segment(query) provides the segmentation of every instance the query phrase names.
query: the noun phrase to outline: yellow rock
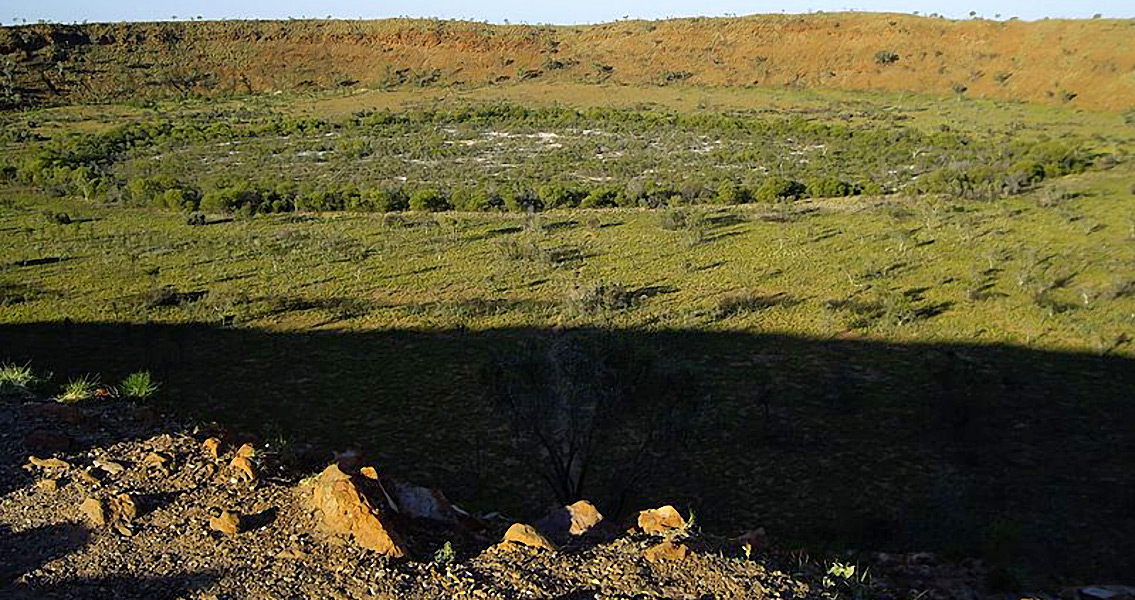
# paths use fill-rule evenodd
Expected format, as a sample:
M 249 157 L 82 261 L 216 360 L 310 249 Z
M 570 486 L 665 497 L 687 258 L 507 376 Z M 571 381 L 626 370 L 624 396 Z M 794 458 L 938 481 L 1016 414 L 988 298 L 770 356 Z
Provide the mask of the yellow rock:
M 558 548 L 543 536 L 533 527 L 529 525 L 520 523 L 514 523 L 506 532 L 502 542 L 509 543 L 520 544 L 528 547 L 539 548 L 555 552 Z
M 343 472 L 335 463 L 323 470 L 312 486 L 311 507 L 321 515 L 323 526 L 333 533 L 349 535 L 361 546 L 388 556 L 397 557 L 404 556 L 406 551 L 399 537 L 390 526 L 381 511 L 377 509 L 360 486 L 361 481 Z
M 672 505 L 667 505 L 659 508 L 640 511 L 638 518 L 638 527 L 648 534 L 657 535 L 664 535 L 685 529 L 687 525 L 686 521 Z
M 108 516 L 106 508 L 102 502 L 94 498 L 88 498 L 79 506 L 82 512 L 95 526 L 105 526 L 108 521 Z

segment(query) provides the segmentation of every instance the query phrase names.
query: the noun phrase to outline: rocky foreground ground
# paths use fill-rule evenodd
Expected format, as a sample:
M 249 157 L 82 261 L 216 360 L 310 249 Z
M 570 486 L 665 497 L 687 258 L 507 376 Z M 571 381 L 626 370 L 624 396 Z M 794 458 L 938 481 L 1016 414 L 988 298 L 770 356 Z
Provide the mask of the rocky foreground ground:
M 0 395 L 0 598 L 103 598 L 192 599 L 269 598 L 545 598 L 549 599 L 746 598 L 991 598 L 984 586 L 986 573 L 977 561 L 949 565 L 928 554 L 873 555 L 874 564 L 851 571 L 837 560 L 778 550 L 759 530 L 731 540 L 703 533 L 670 506 L 646 510 L 619 524 L 603 518 L 599 509 L 586 501 L 558 509 L 532 524 L 517 523 L 499 515 L 472 515 L 451 504 L 441 492 L 387 479 L 357 456 L 326 456 L 326 469 L 313 474 L 290 467 L 284 448 L 198 424 L 181 423 L 143 406 L 109 398 L 68 405 L 22 393 Z M 1072 592 L 1084 598 L 1118 600 L 1126 591 L 1104 589 Z

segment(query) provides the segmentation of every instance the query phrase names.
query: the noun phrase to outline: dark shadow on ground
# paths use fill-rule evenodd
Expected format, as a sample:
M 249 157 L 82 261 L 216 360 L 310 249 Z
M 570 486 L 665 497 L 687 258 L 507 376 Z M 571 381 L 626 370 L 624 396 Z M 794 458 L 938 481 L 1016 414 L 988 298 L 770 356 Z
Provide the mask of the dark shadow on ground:
M 65 579 L 61 582 L 43 585 L 21 581 L 20 576 L 83 549 L 91 539 L 91 532 L 80 524 L 64 523 L 39 527 L 15 533 L 5 528 L 0 528 L 0 598 L 7 600 L 41 600 L 52 599 L 83 600 L 129 598 L 144 598 L 158 600 L 181 598 L 188 592 L 206 587 L 217 579 L 212 574 L 186 573 L 171 577 L 154 578 L 141 575 L 125 574 L 97 578 L 75 577 Z
M 89 532 L 85 527 L 75 524 L 60 524 L 43 526 L 16 533 L 0 525 L 0 596 L 9 597 L 6 590 L 10 590 L 15 583 L 15 579 L 29 570 L 37 568 L 46 563 L 81 549 L 86 545 L 90 536 Z
M 47 586 L 14 586 L 9 590 L 3 590 L 5 600 L 116 600 L 130 598 L 153 600 L 172 600 L 185 597 L 188 593 L 209 587 L 217 578 L 209 574 L 186 574 L 177 576 L 155 577 L 119 575 L 95 578 L 86 578 L 78 577 Z
M 821 340 L 732 332 L 673 330 L 618 333 L 696 372 L 708 399 L 690 438 L 639 491 L 632 507 L 665 502 L 696 510 L 699 525 L 724 535 L 762 526 L 780 543 L 878 550 L 929 550 L 1005 561 L 1035 577 L 1099 580 L 1129 576 L 1135 549 L 1135 376 L 1135 359 L 1038 351 L 1016 347 L 964 345 L 905 345 L 838 339 Z M 552 502 L 538 479 L 510 454 L 506 422 L 493 413 L 481 389 L 481 369 L 487 358 L 552 333 L 533 329 L 276 333 L 259 330 L 192 326 L 45 323 L 0 327 L 0 357 L 55 372 L 57 380 L 92 372 L 112 382 L 131 372 L 148 368 L 163 385 L 162 407 L 238 429 L 314 443 L 330 461 L 332 451 L 358 448 L 397 478 L 443 488 L 450 499 L 468 509 L 499 510 L 519 518 L 538 518 Z M 590 494 L 603 509 L 603 487 Z

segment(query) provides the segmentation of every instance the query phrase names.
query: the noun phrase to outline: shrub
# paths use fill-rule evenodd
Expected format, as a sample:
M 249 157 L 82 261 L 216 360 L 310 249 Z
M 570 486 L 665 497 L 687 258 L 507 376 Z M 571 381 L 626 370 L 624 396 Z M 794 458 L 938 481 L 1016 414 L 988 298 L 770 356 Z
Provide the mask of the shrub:
M 206 224 L 206 217 L 204 213 L 198 212 L 194 212 L 189 215 L 186 220 L 186 224 L 190 226 L 202 226 Z
M 538 197 L 544 208 L 565 208 L 578 206 L 583 198 L 587 195 L 584 191 L 572 185 L 561 182 L 551 182 L 540 187 L 538 191 Z
M 755 193 L 755 200 L 761 202 L 774 202 L 790 200 L 800 197 L 805 193 L 805 189 L 803 185 L 798 182 L 779 176 L 774 176 L 765 180 L 757 189 Z
M 875 63 L 881 65 L 889 65 L 898 61 L 900 57 L 897 53 L 889 50 L 880 50 L 875 55 Z
M 633 292 L 620 283 L 599 282 L 594 284 L 582 285 L 576 285 L 570 288 L 565 296 L 564 304 L 569 313 L 579 316 L 597 315 L 627 309 L 634 305 L 635 299 Z
M 495 190 L 480 186 L 474 187 L 463 187 L 455 189 L 452 193 L 450 199 L 450 204 L 457 210 L 473 212 L 483 212 L 503 209 L 503 201 Z
M 685 228 L 688 222 L 686 211 L 681 209 L 670 209 L 660 212 L 659 217 L 661 228 L 668 231 L 674 231 Z
M 536 240 L 528 237 L 508 238 L 498 241 L 497 247 L 501 255 L 506 259 L 520 262 L 547 263 L 551 262 L 551 256 L 549 252 L 540 246 Z
M 196 210 L 198 202 L 184 190 L 175 188 L 167 190 L 162 193 L 158 205 L 165 208 L 176 210 L 187 210 L 189 211 Z
M 529 344 L 515 352 L 498 356 L 483 368 L 483 379 L 494 406 L 509 422 L 518 456 L 533 463 L 561 504 L 579 500 L 597 473 L 604 473 L 596 464 L 609 464 L 610 493 L 617 499 L 638 484 L 662 452 L 673 447 L 692 422 L 697 406 L 695 389 L 684 372 L 661 363 L 655 356 L 612 334 L 570 333 L 555 336 L 550 342 Z
M 528 212 L 541 210 L 543 205 L 539 198 L 530 189 L 520 186 L 512 186 L 501 189 L 500 194 L 505 209 L 511 212 Z
M 216 189 L 208 191 L 204 194 L 199 204 L 199 209 L 207 213 L 222 214 L 231 214 L 239 205 L 239 191 L 233 188 L 227 188 L 223 189 Z
M 756 312 L 777 306 L 793 304 L 789 298 L 782 293 L 767 295 L 748 290 L 740 290 L 725 293 L 716 300 L 715 315 L 719 318 L 724 318 L 736 315 Z
M 854 188 L 849 184 L 834 178 L 817 178 L 809 181 L 806 186 L 806 193 L 809 197 L 816 198 L 829 198 L 850 196 L 855 192 Z
M 861 184 L 857 187 L 860 194 L 874 196 L 883 195 L 885 191 L 882 185 L 874 181 L 870 181 Z
M 619 206 L 624 204 L 629 197 L 621 190 L 616 186 L 601 186 L 592 190 L 580 203 L 580 207 L 585 208 L 603 208 Z
M 50 223 L 58 225 L 68 225 L 73 222 L 69 214 L 65 212 L 59 212 L 45 211 L 44 214 L 45 219 Z
M 408 209 L 408 200 L 398 189 L 370 188 L 349 199 L 347 209 L 365 212 L 398 212 Z
M 750 195 L 748 190 L 730 182 L 725 182 L 720 185 L 715 198 L 717 202 L 721 204 L 734 205 L 747 203 L 751 200 Z
M 408 204 L 410 209 L 415 211 L 430 212 L 439 212 L 447 210 L 451 207 L 439 190 L 432 188 L 422 188 L 415 191 L 410 195 Z

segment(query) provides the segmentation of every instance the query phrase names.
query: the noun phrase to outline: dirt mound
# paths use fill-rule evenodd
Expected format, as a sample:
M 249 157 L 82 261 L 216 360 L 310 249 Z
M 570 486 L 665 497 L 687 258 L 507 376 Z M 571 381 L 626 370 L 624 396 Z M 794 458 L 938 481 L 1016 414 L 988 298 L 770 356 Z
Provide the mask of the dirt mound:
M 827 13 L 808 15 L 767 15 L 737 18 L 627 21 L 589 26 L 517 26 L 431 20 L 196 22 L 25 26 L 0 28 L 0 53 L 13 65 L 2 96 L 10 103 L 113 100 L 269 90 L 498 85 L 542 81 L 671 86 L 701 85 L 890 90 L 1062 103 L 1096 109 L 1119 110 L 1135 107 L 1135 20 L 957 21 L 897 14 Z

